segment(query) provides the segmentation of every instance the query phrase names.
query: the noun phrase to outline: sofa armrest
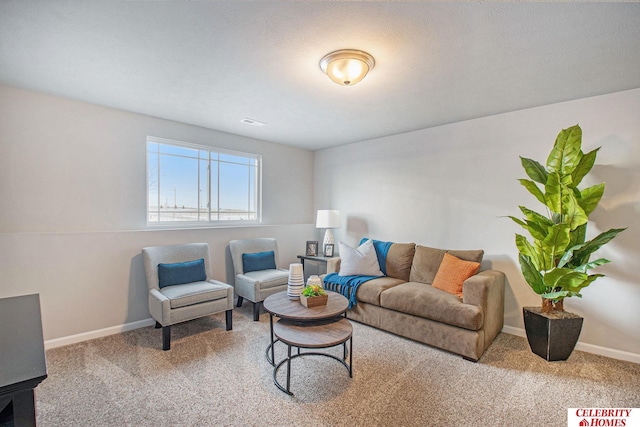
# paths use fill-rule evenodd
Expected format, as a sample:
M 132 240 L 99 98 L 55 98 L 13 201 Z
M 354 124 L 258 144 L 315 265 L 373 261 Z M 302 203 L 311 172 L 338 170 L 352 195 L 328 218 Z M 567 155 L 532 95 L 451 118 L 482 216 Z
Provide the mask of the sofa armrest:
M 326 274 L 327 274 L 335 272 L 339 272 L 340 268 L 341 260 L 339 257 L 335 257 L 335 258 L 328 260 L 326 264 Z
M 485 270 L 467 279 L 463 284 L 463 303 L 475 305 L 481 307 L 484 313 L 484 319 L 485 343 L 490 344 L 501 330 L 504 324 L 504 297 L 505 275 L 503 272 L 492 270 Z

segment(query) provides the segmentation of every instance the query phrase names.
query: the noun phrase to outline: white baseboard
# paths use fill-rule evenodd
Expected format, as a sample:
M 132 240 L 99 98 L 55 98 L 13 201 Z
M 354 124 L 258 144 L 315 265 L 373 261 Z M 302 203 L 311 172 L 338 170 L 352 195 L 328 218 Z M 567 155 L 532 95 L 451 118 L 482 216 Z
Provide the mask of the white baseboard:
M 155 320 L 150 318 L 142 320 L 124 324 L 102 329 L 69 336 L 45 341 L 45 349 L 48 349 L 63 346 L 93 339 L 120 333 L 144 327 L 150 326 L 155 324 Z
M 79 334 L 45 341 L 45 349 L 49 349 L 111 335 L 153 325 L 156 323 L 152 318 L 142 320 Z M 640 363 L 640 354 L 632 353 L 603 347 L 585 343 L 578 342 L 576 346 L 577 350 L 600 355 L 620 360 L 628 361 L 636 363 Z M 526 338 L 526 333 L 524 329 L 514 327 L 505 325 L 501 331 L 505 333 Z
M 640 363 L 640 354 L 639 354 L 612 349 L 595 345 L 586 343 L 582 343 L 579 341 L 576 346 L 576 350 L 587 352 L 612 358 L 636 363 Z M 523 329 L 505 325 L 502 330 L 502 332 L 526 338 L 526 331 Z

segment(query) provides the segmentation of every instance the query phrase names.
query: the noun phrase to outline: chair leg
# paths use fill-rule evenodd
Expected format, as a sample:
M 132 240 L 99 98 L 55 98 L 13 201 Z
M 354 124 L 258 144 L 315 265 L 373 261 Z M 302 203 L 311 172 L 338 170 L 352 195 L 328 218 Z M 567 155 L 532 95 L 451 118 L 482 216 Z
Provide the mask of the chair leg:
M 227 310 L 226 313 L 226 329 L 227 331 L 232 330 L 232 314 L 233 310 Z
M 235 306 L 239 307 L 242 307 L 243 301 L 243 297 L 239 296 L 237 298 L 237 305 Z
M 253 320 L 255 321 L 259 321 L 260 310 L 261 306 L 261 302 L 255 302 L 253 306 Z
M 171 330 L 171 326 L 162 326 L 162 339 L 163 351 L 166 351 L 170 349 Z

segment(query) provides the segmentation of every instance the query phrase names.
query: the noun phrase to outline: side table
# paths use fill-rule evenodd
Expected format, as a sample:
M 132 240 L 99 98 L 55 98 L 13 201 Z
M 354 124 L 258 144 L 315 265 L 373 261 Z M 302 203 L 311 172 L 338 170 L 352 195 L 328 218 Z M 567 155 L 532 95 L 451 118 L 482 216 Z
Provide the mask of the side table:
M 298 255 L 297 258 L 301 259 L 301 263 L 303 266 L 303 270 L 305 270 L 305 283 L 308 276 L 305 268 L 305 261 L 317 263 L 324 266 L 324 271 L 319 271 L 318 274 L 319 275 L 327 273 L 329 269 L 335 270 L 335 265 L 340 258 L 338 256 L 330 257 L 318 256 L 314 256 Z
M 39 294 L 27 295 L 0 299 L 0 356 L 0 425 L 9 425 L 18 427 L 35 426 L 36 422 L 34 390 L 47 376 L 47 372 L 42 327 Z
M 348 301 L 344 296 L 327 290 L 328 300 L 326 305 L 308 308 L 304 306 L 297 300 L 290 300 L 285 290 L 269 296 L 264 300 L 263 305 L 270 316 L 270 339 L 265 354 L 267 360 L 273 367 L 273 376 L 274 384 L 282 391 L 290 395 L 291 360 L 305 355 L 324 356 L 332 358 L 340 362 L 346 367 L 350 377 L 352 377 L 352 326 L 346 318 L 346 314 L 348 307 Z M 341 359 L 330 354 L 315 352 L 301 352 L 300 349 L 322 349 L 331 347 L 343 344 L 343 358 Z M 278 341 L 287 345 L 287 357 L 280 362 L 276 362 L 275 358 L 274 347 Z M 287 383 L 286 388 L 277 381 L 277 371 L 286 362 L 287 366 Z M 297 355 L 291 355 L 293 346 L 297 348 Z M 347 341 L 349 341 L 349 349 L 347 352 Z M 349 363 L 345 362 L 349 354 Z M 276 324 L 274 317 L 279 319 Z

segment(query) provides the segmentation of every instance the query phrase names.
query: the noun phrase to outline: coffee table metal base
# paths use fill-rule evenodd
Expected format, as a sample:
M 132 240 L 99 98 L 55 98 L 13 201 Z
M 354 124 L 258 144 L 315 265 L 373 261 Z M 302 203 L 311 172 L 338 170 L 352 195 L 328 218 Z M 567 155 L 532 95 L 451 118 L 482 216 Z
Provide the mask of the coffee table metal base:
M 292 396 L 294 394 L 290 391 L 291 369 L 291 361 L 295 358 L 303 356 L 323 356 L 339 361 L 346 369 L 352 379 L 352 353 L 353 345 L 351 324 L 344 316 L 313 323 L 292 321 L 282 319 L 275 324 L 273 330 L 277 339 L 271 343 L 272 347 L 278 340 L 287 345 L 287 357 L 276 364 L 274 362 L 273 377 L 274 384 L 282 391 Z M 301 352 L 301 349 L 313 349 L 334 347 L 339 345 L 343 345 L 343 355 L 342 359 L 332 354 L 313 351 Z M 286 363 L 287 367 L 286 388 L 277 379 L 278 370 Z M 292 354 L 292 347 L 298 348 L 297 354 Z M 349 341 L 349 349 L 347 352 L 347 341 Z M 345 362 L 348 354 L 349 363 Z

